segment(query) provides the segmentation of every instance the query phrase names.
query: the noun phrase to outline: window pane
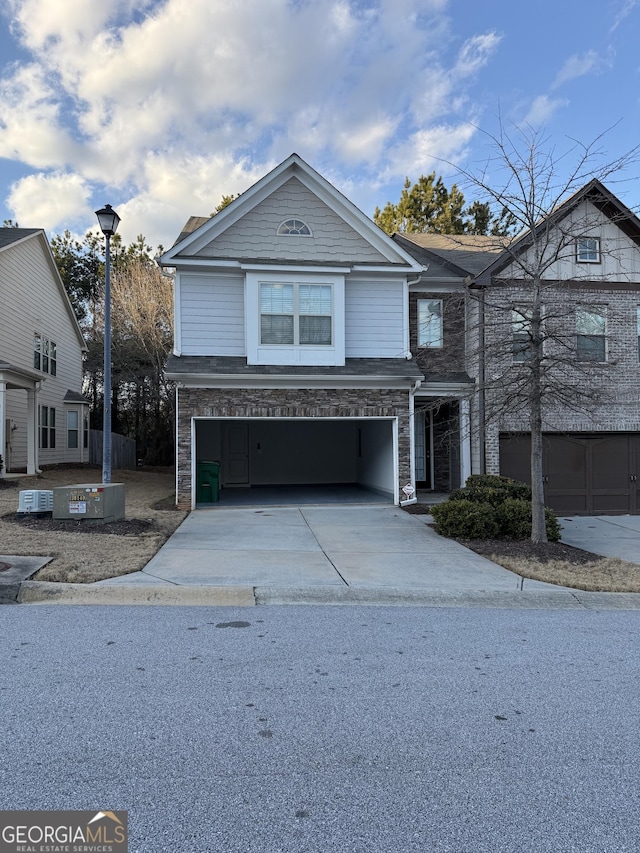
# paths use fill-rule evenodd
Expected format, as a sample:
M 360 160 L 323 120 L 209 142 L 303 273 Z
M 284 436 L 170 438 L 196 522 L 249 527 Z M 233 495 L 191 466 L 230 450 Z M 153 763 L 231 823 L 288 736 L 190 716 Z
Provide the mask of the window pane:
M 594 336 L 584 335 L 578 335 L 577 340 L 577 356 L 580 361 L 605 362 L 605 337 L 598 335 Z
M 300 344 L 331 345 L 331 317 L 317 316 L 300 316 Z
M 442 300 L 418 300 L 418 346 L 433 347 L 442 347 Z
M 260 288 L 260 314 L 293 314 L 294 296 L 294 290 L 293 285 L 277 284 L 269 284 L 261 283 Z
M 301 315 L 320 315 L 331 316 L 332 312 L 332 297 L 331 286 L 327 285 L 299 285 L 299 311 Z
M 34 368 L 40 371 L 41 367 L 41 336 L 35 333 L 34 338 Z
M 294 344 L 294 327 L 293 316 L 280 316 L 273 314 L 263 314 L 261 317 L 261 344 Z
M 599 262 L 599 240 L 595 238 L 577 238 L 577 257 L 579 261 Z
M 579 307 L 576 311 L 576 328 L 579 335 L 604 335 L 606 330 L 605 311 L 601 308 L 592 308 L 588 309 Z

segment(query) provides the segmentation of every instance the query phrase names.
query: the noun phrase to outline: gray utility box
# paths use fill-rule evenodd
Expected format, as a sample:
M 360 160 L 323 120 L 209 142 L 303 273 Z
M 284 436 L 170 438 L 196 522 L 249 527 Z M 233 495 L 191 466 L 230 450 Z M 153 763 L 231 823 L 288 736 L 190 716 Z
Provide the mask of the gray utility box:
M 105 522 L 125 519 L 125 484 L 77 484 L 53 489 L 53 518 Z

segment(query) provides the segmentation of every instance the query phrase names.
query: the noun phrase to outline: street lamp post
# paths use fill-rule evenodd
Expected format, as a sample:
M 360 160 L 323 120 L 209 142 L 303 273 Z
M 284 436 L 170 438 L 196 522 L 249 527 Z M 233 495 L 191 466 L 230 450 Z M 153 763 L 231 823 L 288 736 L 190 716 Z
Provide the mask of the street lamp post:
M 111 424 L 111 312 L 110 283 L 110 239 L 116 232 L 120 218 L 110 205 L 106 205 L 96 212 L 100 227 L 106 239 L 105 270 L 104 342 L 104 375 L 103 379 L 104 391 L 103 420 L 103 462 L 102 483 L 111 483 L 111 467 L 112 447 Z

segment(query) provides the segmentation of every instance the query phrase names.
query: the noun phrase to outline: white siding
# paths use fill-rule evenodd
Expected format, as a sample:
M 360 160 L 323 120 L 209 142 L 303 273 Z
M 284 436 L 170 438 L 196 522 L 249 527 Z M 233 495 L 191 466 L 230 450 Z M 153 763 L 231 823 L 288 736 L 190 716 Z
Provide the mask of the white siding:
M 342 262 L 355 263 L 366 262 L 387 264 L 388 260 L 356 231 L 296 178 L 292 178 L 220 235 L 214 242 L 200 251 L 199 256 L 204 257 L 307 261 L 321 263 Z M 312 231 L 312 236 L 277 236 L 277 229 L 282 222 L 291 218 L 303 219 Z
M 547 240 L 544 236 L 540 247 L 544 247 L 545 241 L 549 243 L 546 253 L 550 255 L 560 244 L 559 259 L 547 269 L 544 278 L 549 281 L 562 280 L 640 282 L 640 254 L 635 243 L 610 219 L 590 203 L 584 201 L 560 223 L 561 228 L 554 239 L 553 233 Z M 601 263 L 577 263 L 575 239 L 580 236 L 596 238 L 600 240 Z M 513 265 L 500 276 L 506 278 L 521 278 L 522 274 L 517 265 Z
M 404 282 L 400 280 L 369 280 L 347 278 L 345 294 L 345 329 L 346 345 L 345 354 L 347 358 L 402 358 L 405 353 L 405 329 L 409 319 L 405 317 L 404 304 Z
M 66 451 L 66 411 L 63 401 L 67 391 L 82 392 L 82 349 L 75 324 L 68 311 L 66 300 L 37 235 L 9 247 L 0 252 L 0 358 L 20 368 L 34 370 L 34 333 L 38 333 L 48 340 L 55 342 L 57 349 L 57 376 L 41 372 L 42 384 L 38 397 L 38 404 L 55 408 L 57 421 L 56 448 L 39 451 L 39 463 L 45 465 L 80 460 L 80 450 Z M 26 450 L 26 392 L 17 391 L 9 396 L 7 417 L 13 418 L 17 428 L 11 439 L 16 450 L 14 468 L 27 463 L 21 459 Z
M 181 273 L 180 278 L 181 318 L 181 351 L 183 355 L 201 355 L 242 356 L 246 354 L 244 312 L 244 276 L 205 274 L 198 275 Z

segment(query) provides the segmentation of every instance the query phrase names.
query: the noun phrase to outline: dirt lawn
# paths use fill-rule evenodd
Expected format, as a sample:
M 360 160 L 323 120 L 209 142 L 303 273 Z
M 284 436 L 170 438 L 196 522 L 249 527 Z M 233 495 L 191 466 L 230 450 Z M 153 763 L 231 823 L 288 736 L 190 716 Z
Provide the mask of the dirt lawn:
M 37 476 L 0 481 L 0 554 L 14 556 L 51 556 L 53 560 L 34 577 L 43 581 L 90 582 L 141 570 L 186 516 L 186 512 L 176 510 L 173 504 L 175 481 L 173 468 L 154 468 L 113 472 L 112 481 L 125 483 L 125 521 L 102 525 L 89 525 L 81 521 L 65 521 L 16 515 L 20 489 L 52 489 L 59 486 L 100 482 L 102 471 L 95 467 L 50 469 Z

